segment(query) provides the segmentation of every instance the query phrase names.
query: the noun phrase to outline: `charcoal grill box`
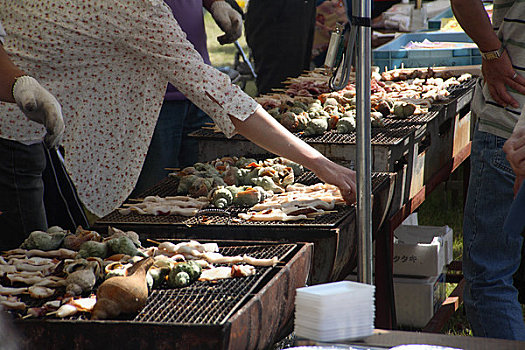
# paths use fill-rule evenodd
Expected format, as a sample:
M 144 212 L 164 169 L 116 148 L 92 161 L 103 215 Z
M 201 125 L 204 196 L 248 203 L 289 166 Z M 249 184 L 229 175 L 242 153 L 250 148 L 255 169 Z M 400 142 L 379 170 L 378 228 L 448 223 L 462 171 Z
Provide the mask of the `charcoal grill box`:
M 440 226 L 400 225 L 394 232 L 394 236 L 398 239 L 394 242 L 393 251 L 393 274 L 398 275 L 421 276 L 436 276 L 442 273 L 447 265 L 452 261 L 453 243 L 453 230 L 447 226 Z
M 412 179 L 421 175 L 412 173 L 421 169 L 413 167 L 414 156 L 416 126 L 405 123 L 401 126 L 398 121 L 392 121 L 384 128 L 371 128 L 371 141 L 372 149 L 371 153 L 372 171 L 397 173 L 394 194 L 394 198 L 392 202 L 393 210 L 396 210 L 409 199 Z M 208 161 L 225 156 L 265 155 L 270 156 L 274 155 L 256 145 L 242 136 L 236 135 L 230 139 L 226 138 L 224 134 L 207 129 L 200 129 L 190 134 L 190 136 L 198 139 L 199 145 L 199 161 Z M 297 136 L 331 160 L 341 163 L 356 163 L 356 134 L 341 134 L 331 131 L 318 136 L 307 136 L 296 134 Z
M 317 217 L 313 220 L 302 220 L 295 222 L 254 222 L 237 219 L 237 213 L 246 211 L 246 208 L 233 208 L 224 215 L 208 215 L 203 221 L 201 216 L 193 217 L 185 217 L 173 215 L 161 216 L 140 215 L 135 213 L 125 216 L 115 211 L 97 221 L 93 227 L 100 232 L 106 232 L 108 226 L 137 232 L 142 240 L 149 238 L 154 240 L 158 237 L 193 239 L 199 240 L 206 239 L 293 242 L 307 242 L 314 243 L 314 250 L 311 273 L 309 277 L 309 284 L 321 283 L 338 280 L 354 269 L 357 263 L 355 206 L 342 206 L 335 212 Z M 375 233 L 387 216 L 394 189 L 395 175 L 391 173 L 373 173 L 372 178 L 372 189 L 374 196 L 372 211 L 373 224 L 372 228 Z M 176 181 L 169 177 L 147 191 L 142 195 L 152 195 L 167 196 L 176 194 Z M 296 180 L 307 185 L 320 182 L 312 173 L 308 172 Z
M 404 67 L 406 68 L 415 67 L 430 67 L 434 66 L 443 67 L 474 65 L 481 64 L 481 55 L 478 48 L 443 48 L 421 49 L 403 49 L 410 41 L 421 42 L 426 39 L 435 42 L 472 43 L 472 40 L 463 32 L 419 32 L 417 33 L 408 33 L 402 34 L 392 41 L 373 50 L 372 55 L 372 63 L 380 68 L 380 71 L 387 70 Z
M 412 116 L 402 121 L 406 124 L 418 126 L 415 136 L 413 162 L 414 166 L 413 177 L 409 193 L 411 198 L 416 194 L 423 184 L 427 184 L 433 176 L 470 142 L 471 132 L 470 103 L 472 99 L 477 76 L 480 74 L 480 66 L 467 66 L 463 67 L 434 67 L 434 71 L 450 70 L 457 74 L 468 73 L 472 74 L 473 78 L 459 85 L 448 88 L 450 95 L 445 101 L 436 101 L 428 113 L 421 116 Z M 401 71 L 409 72 L 418 69 L 405 69 Z
M 135 317 L 92 321 L 83 316 L 73 315 L 67 319 L 15 319 L 14 325 L 19 334 L 20 348 L 27 349 L 116 349 L 265 349 L 292 330 L 293 313 L 296 288 L 303 287 L 307 278 L 313 250 L 312 244 L 306 243 L 286 244 L 271 242 L 252 242 L 216 241 L 221 249 L 226 249 L 228 255 L 247 253 L 257 257 L 279 256 L 280 262 L 276 267 L 258 267 L 256 276 L 208 282 L 196 282 L 188 287 L 175 289 L 158 289 L 150 293 L 146 306 Z

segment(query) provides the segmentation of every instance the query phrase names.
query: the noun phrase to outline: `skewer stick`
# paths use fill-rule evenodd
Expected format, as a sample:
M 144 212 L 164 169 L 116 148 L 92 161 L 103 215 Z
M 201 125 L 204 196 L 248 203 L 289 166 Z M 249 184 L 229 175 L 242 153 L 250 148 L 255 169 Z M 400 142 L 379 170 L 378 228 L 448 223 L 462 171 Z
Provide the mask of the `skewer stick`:
M 214 127 L 210 127 L 205 126 L 201 127 L 201 129 L 209 130 L 213 130 L 217 129 Z
M 26 319 L 31 317 L 34 315 L 28 314 L 20 318 L 22 319 Z M 47 314 L 46 315 L 47 317 Z
M 142 198 L 131 198 L 127 199 L 130 201 L 141 202 L 145 200 Z
M 161 244 L 161 242 L 153 240 L 148 238 L 147 240 L 146 238 L 146 241 L 159 245 Z
M 182 169 L 178 168 L 164 168 L 164 170 L 171 171 L 179 171 Z
M 55 310 L 57 311 L 53 311 L 48 313 L 47 312 L 45 316 L 49 316 L 54 315 L 58 313 L 58 310 Z
M 204 125 L 208 125 L 213 126 L 216 124 L 213 122 L 205 122 Z

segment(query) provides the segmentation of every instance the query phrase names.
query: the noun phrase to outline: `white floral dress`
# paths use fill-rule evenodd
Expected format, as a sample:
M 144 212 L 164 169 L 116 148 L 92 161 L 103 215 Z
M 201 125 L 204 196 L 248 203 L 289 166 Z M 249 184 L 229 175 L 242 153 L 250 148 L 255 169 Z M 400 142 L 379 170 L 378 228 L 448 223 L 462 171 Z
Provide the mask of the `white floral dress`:
M 66 128 L 64 139 L 66 166 L 86 208 L 98 216 L 103 216 L 122 204 L 134 187 L 141 169 L 158 116 L 168 80 L 211 117 L 229 138 L 236 132 L 228 116 L 244 120 L 261 106 L 231 83 L 228 76 L 205 64 L 200 56 L 186 39 L 169 8 L 160 0 L 0 0 L 0 20 L 7 34 L 4 47 L 14 62 L 48 89 L 61 102 Z M 40 125 L 28 121 L 14 104 L 0 104 L 0 138 L 30 143 L 41 140 L 46 131 Z

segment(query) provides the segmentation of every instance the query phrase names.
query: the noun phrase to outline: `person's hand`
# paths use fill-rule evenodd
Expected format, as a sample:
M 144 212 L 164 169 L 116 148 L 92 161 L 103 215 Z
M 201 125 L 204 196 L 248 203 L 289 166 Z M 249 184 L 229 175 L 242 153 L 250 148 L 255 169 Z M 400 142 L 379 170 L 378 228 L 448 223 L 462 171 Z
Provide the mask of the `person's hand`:
M 225 1 L 216 1 L 212 3 L 210 8 L 210 12 L 218 26 L 223 30 L 225 34 L 217 38 L 221 45 L 232 43 L 239 38 L 242 34 L 242 17 L 240 13 L 235 10 Z
M 500 58 L 482 61 L 482 72 L 484 80 L 487 85 L 491 95 L 495 102 L 503 106 L 510 105 L 515 108 L 520 108 L 519 103 L 508 93 L 507 88 L 508 87 L 522 94 L 525 94 L 525 78 L 516 73 L 513 68 L 510 58 L 505 50 Z
M 38 122 L 46 127 L 47 133 L 44 140 L 47 146 L 54 147 L 60 143 L 64 130 L 64 123 L 60 105 L 54 96 L 39 84 L 37 80 L 29 76 L 22 76 L 17 79 L 13 87 L 13 96 L 17 104 L 22 111 L 30 120 Z
M 338 187 L 346 203 L 350 205 L 356 202 L 356 175 L 355 171 L 332 162 L 328 160 L 327 164 L 320 166 L 317 170 L 312 169 L 318 178 L 327 183 L 334 185 Z
M 525 178 L 525 126 L 518 127 L 514 131 L 510 138 L 504 143 L 503 149 L 507 156 L 507 160 L 508 160 L 516 176 L 514 187 L 514 193 L 516 194 Z

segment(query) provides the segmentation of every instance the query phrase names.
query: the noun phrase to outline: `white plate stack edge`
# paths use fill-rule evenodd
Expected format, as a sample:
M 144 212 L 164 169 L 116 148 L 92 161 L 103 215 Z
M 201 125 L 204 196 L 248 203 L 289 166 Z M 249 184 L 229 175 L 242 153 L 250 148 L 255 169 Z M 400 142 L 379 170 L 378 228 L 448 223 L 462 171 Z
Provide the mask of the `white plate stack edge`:
M 363 338 L 372 334 L 374 329 L 375 309 L 374 296 L 375 286 L 351 281 L 341 281 L 300 288 L 296 289 L 295 310 L 295 333 L 297 337 L 320 341 L 328 341 L 353 340 Z

